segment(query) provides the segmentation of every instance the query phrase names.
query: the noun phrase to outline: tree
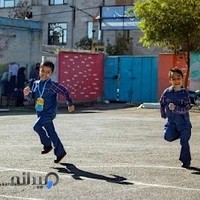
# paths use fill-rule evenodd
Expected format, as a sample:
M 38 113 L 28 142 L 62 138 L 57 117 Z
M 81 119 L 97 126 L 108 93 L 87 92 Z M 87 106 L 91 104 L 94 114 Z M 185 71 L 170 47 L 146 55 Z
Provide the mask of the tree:
M 106 50 L 106 51 L 108 54 L 109 55 L 124 55 L 128 53 L 128 46 L 130 42 L 130 39 L 128 39 L 123 35 L 119 33 L 116 37 L 116 43 L 113 45 L 112 45 L 108 43 Z
M 161 47 L 166 47 L 176 53 L 180 51 L 185 52 L 186 62 L 188 67 L 185 80 L 185 87 L 187 87 L 188 80 L 190 68 L 190 51 L 199 51 L 200 49 L 200 1 L 194 0 L 139 0 L 135 3 L 135 7 L 128 11 L 134 13 L 137 18 L 141 19 L 141 23 L 139 25 L 144 35 L 141 37 L 140 41 L 144 46 L 149 47 L 152 45 L 155 45 Z
M 92 39 L 87 37 L 88 36 L 84 36 L 84 37 L 80 39 L 80 41 L 75 43 L 76 47 L 79 49 L 87 50 L 91 50 L 92 48 L 92 44 L 93 40 Z
M 21 0 L 17 5 L 17 6 L 12 9 L 9 13 L 9 17 L 11 18 L 24 19 L 28 18 L 28 19 L 32 18 L 32 13 L 31 11 L 32 9 L 29 3 L 29 0 Z

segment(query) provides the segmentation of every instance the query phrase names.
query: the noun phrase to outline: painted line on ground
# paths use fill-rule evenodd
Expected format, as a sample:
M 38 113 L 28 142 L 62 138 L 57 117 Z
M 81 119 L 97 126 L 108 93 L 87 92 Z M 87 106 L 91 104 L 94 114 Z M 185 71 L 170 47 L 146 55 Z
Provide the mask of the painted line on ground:
M 0 172 L 3 171 L 1 172 L 12 171 L 27 172 L 37 173 L 42 174 L 46 174 L 50 172 L 39 171 L 28 169 L 22 169 L 14 168 L 0 167 Z
M 168 169 L 185 169 L 181 167 L 162 166 L 161 164 L 161 166 L 147 165 L 133 165 L 127 164 L 117 165 L 113 164 L 115 165 L 100 165 L 102 166 L 94 165 L 89 166 L 85 165 L 85 166 L 83 165 L 78 167 L 85 168 L 123 168 L 121 167 L 126 168 L 153 168 Z
M 146 165 L 131 165 L 127 164 L 118 165 L 113 164 L 115 165 L 80 165 L 79 168 L 123 168 L 121 167 L 126 168 L 152 168 L 169 169 L 178 169 L 185 170 L 184 168 L 180 167 L 163 166 L 154 166 L 148 165 L 150 166 Z M 28 172 L 44 174 L 48 173 L 50 172 L 39 171 L 28 169 L 8 168 L 10 167 L 0 167 L 0 172 L 11 171 Z
M 94 165 L 96 166 L 79 166 L 79 168 L 111 168 L 115 167 L 117 168 L 126 167 L 143 168 L 153 168 L 170 169 L 183 169 L 184 171 L 184 168 L 178 167 L 159 166 L 135 165 L 104 165 L 98 166 Z M 180 187 L 168 185 L 155 184 L 138 182 L 137 181 L 125 180 L 135 185 L 147 187 L 167 188 L 174 189 L 192 191 L 199 191 L 200 193 L 200 189 L 196 188 L 192 188 Z M 50 172 L 35 171 L 37 170 L 24 169 L 12 168 L 0 167 L 0 171 L 13 171 L 28 172 L 46 174 Z M 58 171 L 58 173 L 60 177 L 64 177 L 71 178 L 71 175 L 69 174 L 60 174 Z M 88 180 L 92 180 L 94 181 L 96 179 L 88 178 L 83 176 L 84 179 Z
M 43 200 L 45 199 L 31 198 L 20 197 L 10 196 L 4 195 L 0 195 L 0 197 L 6 198 L 9 199 L 15 199 L 28 200 Z
M 142 182 L 128 181 L 131 182 L 134 184 L 139 185 L 152 187 L 165 188 L 175 189 L 178 190 L 176 189 L 180 190 L 195 191 L 199 191 L 200 193 L 200 189 L 196 188 L 191 188 L 179 187 L 167 185 L 154 184 L 140 183 Z

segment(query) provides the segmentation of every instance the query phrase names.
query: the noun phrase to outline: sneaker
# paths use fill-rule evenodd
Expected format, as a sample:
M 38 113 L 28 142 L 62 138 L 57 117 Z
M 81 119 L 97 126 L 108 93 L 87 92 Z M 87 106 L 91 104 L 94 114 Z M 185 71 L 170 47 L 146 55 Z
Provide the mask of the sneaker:
M 45 154 L 49 153 L 52 149 L 52 146 L 48 146 L 50 147 L 44 147 L 44 150 L 40 152 L 42 153 L 40 154 Z
M 181 166 L 182 168 L 186 168 L 186 169 L 190 168 L 190 164 L 184 164 L 184 162 Z
M 64 158 L 67 153 L 65 151 L 64 154 L 61 156 L 57 157 L 54 161 L 54 163 L 58 163 Z

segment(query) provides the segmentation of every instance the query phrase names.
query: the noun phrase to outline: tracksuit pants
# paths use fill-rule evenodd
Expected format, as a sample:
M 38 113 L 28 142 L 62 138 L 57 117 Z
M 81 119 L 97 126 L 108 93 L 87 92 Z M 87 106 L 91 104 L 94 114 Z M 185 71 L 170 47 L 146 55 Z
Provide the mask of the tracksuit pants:
M 54 149 L 54 154 L 58 157 L 62 156 L 65 152 L 64 148 L 55 130 L 55 128 L 53 122 L 54 117 L 50 116 L 48 116 L 42 115 L 44 116 L 39 116 L 33 128 L 38 134 L 40 138 L 41 144 L 45 145 L 43 146 L 45 147 L 43 148 L 48 147 L 53 145 Z

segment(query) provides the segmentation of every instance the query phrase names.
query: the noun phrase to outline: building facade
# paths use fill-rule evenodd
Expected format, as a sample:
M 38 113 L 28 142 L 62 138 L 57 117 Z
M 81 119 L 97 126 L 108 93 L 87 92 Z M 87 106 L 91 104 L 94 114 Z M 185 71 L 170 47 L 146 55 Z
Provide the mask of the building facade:
M 144 55 L 148 54 L 155 55 L 159 54 L 160 50 L 155 48 L 148 49 L 142 46 L 139 42 L 139 38 L 141 35 L 141 30 L 117 30 L 101 31 L 100 24 L 101 21 L 100 16 L 100 10 L 102 6 L 130 5 L 133 5 L 134 0 L 83 0 L 22 0 L 23 1 L 27 1 L 31 7 L 32 15 L 24 22 L 31 21 L 36 21 L 42 23 L 42 38 L 35 41 L 39 45 L 41 45 L 42 55 L 51 52 L 56 50 L 54 49 L 69 49 L 69 50 L 77 48 L 76 43 L 80 41 L 84 37 L 93 38 L 93 41 L 102 41 L 105 45 L 109 43 L 111 44 L 115 44 L 117 34 L 125 34 L 130 41 L 129 54 L 138 55 Z M 0 17 L 8 17 L 9 15 L 20 1 L 20 0 L 0 0 Z M 41 51 L 37 53 L 41 55 Z
M 40 60 L 41 50 L 41 46 L 40 42 L 37 42 L 42 40 L 42 23 L 33 21 L 28 21 L 17 19 L 15 19 L 0 17 L 0 76 L 2 73 L 2 71 L 7 70 L 9 64 L 13 63 L 17 63 L 19 66 L 23 66 L 28 68 L 32 65 L 34 65 L 36 61 Z

